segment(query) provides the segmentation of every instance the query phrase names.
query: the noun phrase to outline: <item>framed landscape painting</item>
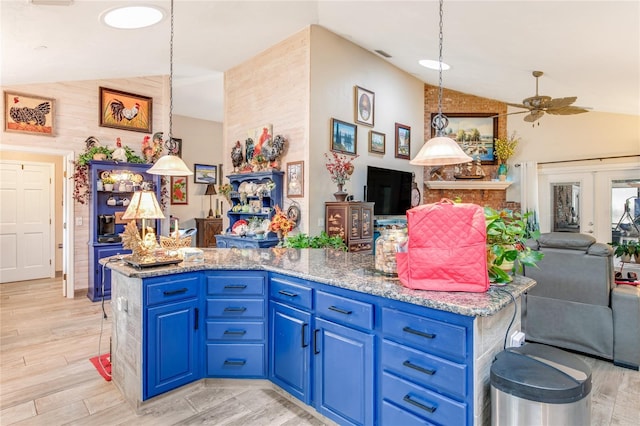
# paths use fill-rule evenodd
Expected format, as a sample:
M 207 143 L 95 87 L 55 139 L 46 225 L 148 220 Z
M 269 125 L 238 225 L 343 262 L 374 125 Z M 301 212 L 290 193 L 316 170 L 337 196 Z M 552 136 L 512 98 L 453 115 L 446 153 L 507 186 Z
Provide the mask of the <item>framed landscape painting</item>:
M 152 98 L 145 96 L 102 87 L 99 87 L 99 126 L 148 133 L 152 133 Z
M 356 125 L 332 118 L 331 121 L 331 139 L 330 150 L 332 151 L 349 155 L 356 155 L 357 151 L 357 127 Z
M 7 132 L 14 132 L 50 136 L 55 136 L 54 118 L 55 114 L 54 105 L 54 99 L 33 95 L 4 91 L 5 109 L 5 123 L 4 130 Z
M 444 135 L 456 141 L 468 155 L 475 159 L 480 158 L 482 164 L 496 164 L 494 148 L 494 141 L 498 133 L 498 113 L 446 113 L 445 115 L 449 121 L 448 125 L 444 130 Z M 432 128 L 432 137 L 435 137 L 435 129 Z M 432 119 L 438 113 L 432 113 Z
M 207 184 L 217 184 L 217 166 L 213 165 L 194 164 L 194 183 Z
M 369 152 L 383 154 L 385 153 L 385 141 L 386 137 L 384 133 L 377 132 L 370 129 L 369 136 Z
M 410 159 L 410 151 L 411 129 L 409 126 L 403 125 L 399 123 L 395 123 L 395 158 Z

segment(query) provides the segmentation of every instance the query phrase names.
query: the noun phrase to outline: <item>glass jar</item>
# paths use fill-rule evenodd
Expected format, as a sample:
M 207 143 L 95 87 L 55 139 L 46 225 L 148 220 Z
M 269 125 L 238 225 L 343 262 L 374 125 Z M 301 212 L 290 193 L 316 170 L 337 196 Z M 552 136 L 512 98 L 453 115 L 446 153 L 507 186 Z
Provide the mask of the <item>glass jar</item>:
M 407 228 L 401 229 L 382 229 L 379 236 L 375 242 L 375 269 L 387 276 L 397 276 L 397 269 L 396 252 L 405 252 L 408 239 Z

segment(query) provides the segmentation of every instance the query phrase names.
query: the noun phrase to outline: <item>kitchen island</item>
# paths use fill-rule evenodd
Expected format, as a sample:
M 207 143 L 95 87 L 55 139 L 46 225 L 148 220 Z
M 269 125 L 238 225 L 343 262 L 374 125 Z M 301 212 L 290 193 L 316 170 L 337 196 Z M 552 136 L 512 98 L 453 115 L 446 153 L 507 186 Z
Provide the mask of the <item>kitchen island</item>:
M 205 249 L 204 262 L 183 262 L 177 265 L 138 270 L 114 259 L 106 265 L 112 269 L 113 339 L 112 360 L 113 380 L 128 401 L 138 409 L 151 397 L 186 384 L 209 378 L 267 379 L 319 412 L 341 424 L 425 424 L 429 421 L 444 424 L 488 424 L 489 415 L 489 369 L 494 355 L 502 349 L 505 333 L 514 313 L 511 295 L 516 298 L 536 283 L 518 275 L 510 285 L 480 293 L 456 293 L 409 290 L 398 281 L 375 272 L 371 254 L 344 253 L 331 250 L 264 249 Z M 518 315 L 511 331 L 520 327 Z

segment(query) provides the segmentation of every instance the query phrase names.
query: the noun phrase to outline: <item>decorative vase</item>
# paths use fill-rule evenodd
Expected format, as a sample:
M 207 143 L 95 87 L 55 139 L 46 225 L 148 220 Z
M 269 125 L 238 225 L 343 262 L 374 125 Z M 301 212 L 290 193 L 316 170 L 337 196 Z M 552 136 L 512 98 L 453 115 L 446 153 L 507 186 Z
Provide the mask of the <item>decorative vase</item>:
M 346 198 L 348 194 L 347 192 L 343 191 L 343 184 L 338 184 L 338 191 L 333 194 L 337 202 L 338 201 L 345 201 Z
M 502 163 L 499 166 L 497 171 L 498 175 L 500 181 L 505 181 L 507 176 L 508 168 L 506 164 Z
M 277 237 L 280 243 L 281 242 L 283 241 L 283 232 L 281 230 L 277 230 Z

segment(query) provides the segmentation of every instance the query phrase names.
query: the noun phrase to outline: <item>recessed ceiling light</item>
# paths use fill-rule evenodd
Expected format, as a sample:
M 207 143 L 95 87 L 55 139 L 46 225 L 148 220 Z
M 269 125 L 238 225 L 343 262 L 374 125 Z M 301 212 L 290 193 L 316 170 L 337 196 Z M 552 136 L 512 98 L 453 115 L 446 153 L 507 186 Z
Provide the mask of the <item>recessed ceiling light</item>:
M 427 68 L 435 70 L 439 70 L 440 65 L 439 61 L 435 60 L 430 60 L 424 59 L 419 61 L 419 64 Z M 449 65 L 443 62 L 442 65 L 442 70 L 444 71 L 450 69 Z
M 160 8 L 149 6 L 128 6 L 112 9 L 102 14 L 101 19 L 108 26 L 119 29 L 137 29 L 147 27 L 155 24 L 161 21 L 164 17 L 164 13 Z

